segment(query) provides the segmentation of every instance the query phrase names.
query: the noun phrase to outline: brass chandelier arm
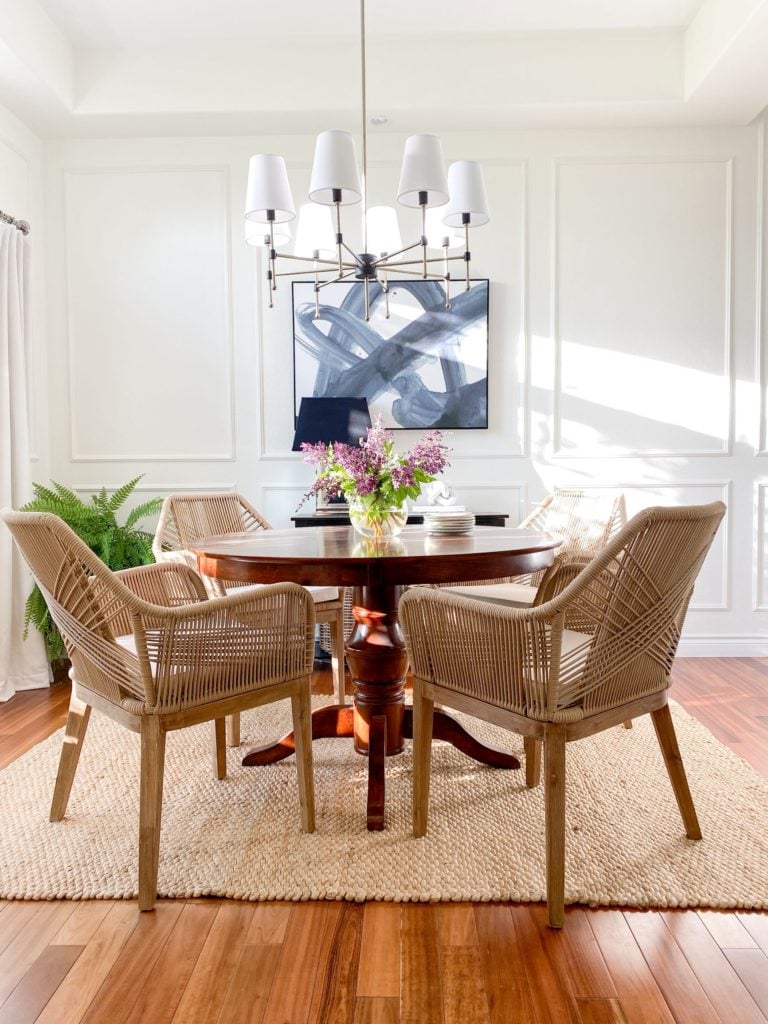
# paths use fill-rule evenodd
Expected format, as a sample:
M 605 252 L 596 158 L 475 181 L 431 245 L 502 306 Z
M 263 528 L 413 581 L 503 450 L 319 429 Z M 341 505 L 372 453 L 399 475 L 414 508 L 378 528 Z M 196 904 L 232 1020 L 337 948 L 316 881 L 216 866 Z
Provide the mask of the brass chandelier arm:
M 424 261 L 421 259 L 397 261 L 393 263 L 377 263 L 377 268 L 389 271 L 398 270 L 402 267 L 412 265 L 416 265 L 423 266 Z M 439 263 L 443 264 L 447 261 L 464 260 L 463 254 L 451 256 L 430 257 L 425 261 L 429 264 L 434 263 Z
M 305 270 L 299 270 L 281 271 L 276 273 L 275 277 L 281 277 L 285 276 L 292 277 L 314 274 L 318 272 L 316 269 L 310 268 Z M 341 279 L 335 276 L 329 283 L 333 283 Z
M 355 261 L 355 267 L 357 267 L 359 263 L 357 255 L 346 243 L 342 242 L 341 244 L 346 251 L 350 254 Z M 344 266 L 349 266 L 349 264 L 344 264 Z
M 396 267 L 395 270 L 400 274 L 418 278 L 422 280 L 439 280 L 444 282 L 446 279 L 446 275 L 430 271 L 425 276 L 422 271 L 407 270 Z M 379 282 L 382 286 L 388 288 L 392 287 L 393 282 L 388 281 L 384 282 Z
M 386 261 L 392 260 L 399 256 L 422 246 L 421 240 L 420 240 L 393 253 L 388 253 L 379 257 L 373 261 L 373 265 L 377 267 L 381 265 Z M 420 260 L 416 262 L 422 262 Z
M 320 264 L 331 267 L 336 267 L 338 262 L 334 259 L 309 257 L 297 255 L 289 253 L 285 253 L 277 252 L 276 257 L 282 260 L 293 260 L 312 263 Z
M 355 276 L 357 268 L 355 267 L 352 271 L 341 276 L 319 282 L 316 287 L 317 292 L 318 291 L 329 285 L 340 283 Z

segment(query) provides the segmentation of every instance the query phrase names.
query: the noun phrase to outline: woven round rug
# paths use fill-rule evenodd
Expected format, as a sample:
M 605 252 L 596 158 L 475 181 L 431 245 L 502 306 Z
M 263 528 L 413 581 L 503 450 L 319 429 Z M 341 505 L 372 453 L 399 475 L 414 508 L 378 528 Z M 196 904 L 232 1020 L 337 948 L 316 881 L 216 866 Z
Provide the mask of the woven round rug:
M 330 739 L 314 743 L 317 832 L 308 836 L 301 833 L 294 757 L 267 768 L 243 768 L 239 762 L 246 748 L 279 735 L 290 722 L 288 701 L 243 716 L 243 746 L 228 753 L 228 779 L 218 782 L 212 775 L 210 726 L 201 726 L 168 735 L 158 890 L 165 897 L 218 896 L 252 900 L 306 899 L 422 901 L 543 901 L 545 894 L 543 789 L 527 790 L 523 771 L 499 771 L 477 764 L 443 742 L 433 744 L 433 777 L 428 834 L 419 840 L 411 837 L 411 749 L 387 760 L 386 830 L 375 834 L 365 830 L 366 764 L 346 739 Z M 634 729 L 615 728 L 567 746 L 566 902 L 639 907 L 768 907 L 768 783 L 675 704 L 674 721 L 704 837 L 701 842 L 687 841 L 649 717 L 636 721 Z M 65 820 L 51 824 L 47 818 L 63 732 L 39 744 L 0 773 L 0 898 L 131 898 L 137 896 L 139 737 L 93 712 Z M 523 755 L 521 738 L 473 720 L 463 720 L 482 739 Z

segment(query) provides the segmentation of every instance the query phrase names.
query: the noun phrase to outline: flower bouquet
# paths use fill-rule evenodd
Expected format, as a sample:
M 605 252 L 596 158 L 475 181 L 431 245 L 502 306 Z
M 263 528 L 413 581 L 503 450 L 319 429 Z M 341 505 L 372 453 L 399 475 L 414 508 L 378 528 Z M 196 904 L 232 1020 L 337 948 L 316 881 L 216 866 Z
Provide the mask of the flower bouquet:
M 349 506 L 351 524 L 363 536 L 378 538 L 393 536 L 401 531 L 407 519 L 404 504 L 407 498 L 417 498 L 423 484 L 431 482 L 449 465 L 446 455 L 448 449 L 439 430 L 430 431 L 406 453 L 398 454 L 394 448 L 393 432 L 382 427 L 380 416 L 357 446 L 344 444 L 302 443 L 303 460 L 317 468 L 317 475 L 314 484 L 303 500 L 320 492 L 345 497 Z

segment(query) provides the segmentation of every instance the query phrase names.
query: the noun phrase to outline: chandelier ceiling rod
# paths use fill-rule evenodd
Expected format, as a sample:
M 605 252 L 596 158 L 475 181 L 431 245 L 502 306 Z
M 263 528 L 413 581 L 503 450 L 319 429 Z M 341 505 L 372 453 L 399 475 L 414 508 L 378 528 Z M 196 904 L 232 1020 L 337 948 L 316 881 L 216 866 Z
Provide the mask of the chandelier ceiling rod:
M 367 105 L 366 60 L 366 34 L 365 11 L 365 0 L 360 0 L 360 48 L 361 70 L 361 105 L 362 127 L 362 178 L 363 232 L 363 251 L 368 252 L 367 183 L 368 172 L 367 155 Z

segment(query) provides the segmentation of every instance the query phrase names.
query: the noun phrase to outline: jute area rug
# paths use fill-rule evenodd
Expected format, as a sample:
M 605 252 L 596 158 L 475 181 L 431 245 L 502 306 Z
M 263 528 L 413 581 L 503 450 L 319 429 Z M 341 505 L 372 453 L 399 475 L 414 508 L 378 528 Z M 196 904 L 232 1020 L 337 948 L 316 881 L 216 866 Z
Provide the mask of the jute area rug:
M 312 836 L 300 832 L 294 758 L 267 768 L 241 768 L 242 750 L 279 734 L 290 719 L 287 701 L 243 716 L 243 747 L 229 752 L 227 781 L 213 779 L 209 728 L 202 726 L 168 736 L 159 877 L 159 895 L 170 897 L 213 895 L 253 900 L 282 899 L 540 901 L 545 897 L 543 790 L 526 790 L 523 771 L 503 772 L 478 765 L 442 742 L 433 745 L 433 786 L 428 835 L 418 841 L 411 836 L 411 750 L 387 760 L 387 828 L 374 834 L 365 829 L 366 763 L 345 739 L 324 740 L 314 744 L 317 830 Z M 673 706 L 674 720 L 704 836 L 703 842 L 687 841 L 649 718 L 568 745 L 566 901 L 572 903 L 650 907 L 768 907 L 768 783 L 679 707 Z M 52 736 L 0 773 L 0 898 L 131 898 L 137 895 L 139 738 L 94 711 L 64 822 L 47 822 L 62 733 Z M 472 720 L 474 733 L 523 756 L 520 738 Z

